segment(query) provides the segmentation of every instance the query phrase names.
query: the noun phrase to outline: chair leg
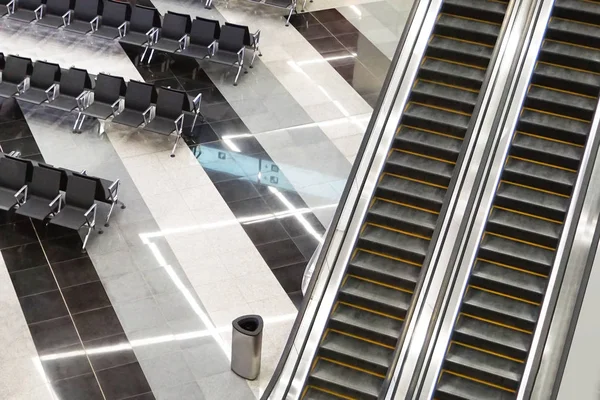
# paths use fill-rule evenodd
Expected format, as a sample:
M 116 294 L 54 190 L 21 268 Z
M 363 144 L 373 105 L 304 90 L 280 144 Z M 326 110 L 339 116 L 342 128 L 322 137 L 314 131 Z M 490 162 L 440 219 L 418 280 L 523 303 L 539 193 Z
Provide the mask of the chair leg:
M 175 157 L 175 152 L 178 145 L 179 140 L 181 136 L 181 133 L 178 132 L 177 135 L 174 146 L 173 147 L 172 151 L 170 155 L 171 158 Z
M 77 133 L 81 133 L 82 126 L 84 121 L 85 121 L 86 116 L 85 114 L 81 114 L 81 117 L 79 121 L 79 124 L 76 131 Z
M 257 49 L 254 49 L 252 58 L 250 64 L 249 68 L 253 68 L 253 64 L 255 60 L 256 54 Z
M 102 120 L 98 120 L 99 124 L 99 136 L 102 136 L 105 132 L 105 121 Z
M 289 22 L 294 11 L 295 11 L 295 7 L 291 7 L 290 10 L 289 14 L 287 18 L 285 26 L 289 26 Z
M 93 227 L 88 227 L 88 231 L 84 239 L 84 241 L 82 247 L 82 253 L 84 253 L 86 252 L 86 248 L 88 240 L 91 234 L 92 228 Z
M 156 50 L 152 49 L 148 58 L 147 64 L 148 66 L 151 62 L 154 54 L 154 51 Z
M 144 61 L 145 56 L 147 53 L 149 47 L 147 46 L 145 46 L 145 48 L 140 58 L 140 64 L 143 64 L 143 59 Z
M 115 204 L 117 204 L 117 201 L 113 201 L 110 208 L 104 225 L 105 227 L 109 227 L 109 220 L 113 211 Z
M 77 118 L 73 126 L 72 132 L 75 133 L 77 133 L 77 129 L 78 125 L 79 122 L 81 117 L 82 117 L 82 113 L 80 111 L 77 116 Z
M 243 68 L 243 65 L 239 65 L 238 69 L 234 82 L 234 86 L 237 86 L 237 81 L 238 83 L 239 76 Z

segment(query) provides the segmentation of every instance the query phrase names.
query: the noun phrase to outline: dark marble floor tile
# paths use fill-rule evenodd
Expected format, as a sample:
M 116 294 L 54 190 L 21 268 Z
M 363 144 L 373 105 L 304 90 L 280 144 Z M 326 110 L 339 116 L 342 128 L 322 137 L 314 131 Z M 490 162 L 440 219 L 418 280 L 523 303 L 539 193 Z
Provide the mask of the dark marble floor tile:
M 325 28 L 335 36 L 340 35 L 354 33 L 358 32 L 358 29 L 351 23 L 345 19 L 341 19 L 335 21 L 327 22 L 323 24 Z
M 305 235 L 292 238 L 297 247 L 306 259 L 309 260 L 312 256 L 316 250 L 319 244 L 319 242 L 316 237 L 310 234 Z
M 212 123 L 221 121 L 230 120 L 238 117 L 238 116 L 234 109 L 227 103 L 216 103 L 212 104 L 201 104 L 201 115 L 205 118 L 207 122 Z
M 283 199 L 269 191 L 270 193 L 262 196 L 263 200 L 266 202 L 273 212 L 285 212 L 289 211 L 289 205 L 297 209 L 304 209 L 308 208 L 306 204 L 302 198 L 297 192 L 293 192 L 279 189 L 279 194 Z
M 330 53 L 345 50 L 344 46 L 334 37 L 327 37 L 323 38 L 308 40 L 318 52 L 324 55 Z
M 63 317 L 47 321 L 40 323 L 29 325 L 30 332 L 39 354 L 40 353 L 49 352 L 54 349 L 76 344 L 80 342 L 79 338 L 72 321 L 70 317 Z
M 250 219 L 257 219 L 274 218 L 272 211 L 261 197 L 257 196 L 252 198 L 228 203 L 229 207 L 236 217 L 236 218 L 245 220 Z
M 2 255 L 8 270 L 12 272 L 40 266 L 48 264 L 39 242 L 30 244 L 22 245 L 9 248 L 2 250 Z
M 194 145 L 213 142 L 219 139 L 217 135 L 214 131 L 212 127 L 207 123 L 197 123 L 192 130 L 190 126 L 183 129 L 183 136 L 185 141 L 189 146 Z
M 301 290 L 301 286 L 303 275 L 308 261 L 303 262 L 271 270 L 287 294 Z
M 354 33 L 342 34 L 336 35 L 336 37 L 342 44 L 346 49 L 352 52 L 356 52 L 358 45 L 359 41 L 368 40 L 359 32 L 352 32 Z
M 215 185 L 220 194 L 227 203 L 237 202 L 253 198 L 259 197 L 259 194 L 256 190 L 251 182 L 244 178 L 238 178 L 240 179 L 235 179 L 217 183 Z
M 70 312 L 74 314 L 110 306 L 111 303 L 105 290 L 101 282 L 99 281 L 64 288 L 62 292 Z
M 156 400 L 156 397 L 150 392 L 128 398 L 126 399 L 123 400 Z
M 160 63 L 153 63 L 150 65 L 141 66 L 137 66 L 137 69 L 141 76 L 144 81 L 149 82 L 153 82 L 162 79 L 170 78 L 174 78 L 174 74 L 168 67 L 167 63 Z
M 180 77 L 187 78 L 191 78 L 199 80 L 210 80 L 206 74 L 200 67 L 198 63 L 195 59 L 188 57 L 175 55 L 170 57 L 169 68 L 175 76 Z
M 34 226 L 37 234 L 41 240 L 55 239 L 67 236 L 77 236 L 78 232 L 73 230 L 58 226 L 54 225 L 47 225 L 41 221 L 33 221 Z
M 24 120 L 18 120 L 16 121 L 4 122 L 0 122 L 0 144 L 4 141 L 17 139 L 21 139 L 27 137 L 31 137 L 32 135 L 31 131 L 28 126 L 27 122 Z
M 229 120 L 211 123 L 211 125 L 219 137 L 221 139 L 229 137 L 239 137 L 249 135 L 251 135 L 251 132 L 240 118 L 235 118 Z
M 57 285 L 51 270 L 47 265 L 35 268 L 27 269 L 22 271 L 14 272 L 10 274 L 13 285 L 18 297 L 28 296 L 42 293 L 58 289 Z
M 319 23 L 315 24 L 299 24 L 296 28 L 301 35 L 307 40 L 318 39 L 328 37 L 332 37 L 332 34 L 326 27 Z
M 213 86 L 209 86 L 198 90 L 191 90 L 187 92 L 194 98 L 197 94 L 202 93 L 201 103 L 208 105 L 222 103 L 228 102 L 227 101 L 219 90 L 219 89 Z
M 351 82 L 354 77 L 355 64 L 360 64 L 360 63 L 353 60 L 353 62 L 348 64 L 335 66 L 334 69 L 339 73 L 342 78 L 348 82 Z
M 270 268 L 273 269 L 302 262 L 307 261 L 291 239 L 288 239 L 257 246 L 257 249 Z
M 91 260 L 87 257 L 83 257 L 74 260 L 52 264 L 52 268 L 60 287 L 65 288 L 72 286 L 93 282 L 101 280 L 100 279 Z
M 6 122 L 13 121 L 24 120 L 24 116 L 22 111 L 17 101 L 14 97 L 9 98 L 0 98 L 0 108 L 2 111 L 0 114 L 0 122 Z
M 356 62 L 353 66 L 351 71 L 341 71 L 339 70 L 345 67 L 336 67 L 336 69 L 361 96 L 375 94 L 379 94 L 383 85 L 383 81 L 376 77 L 360 62 Z
M 297 28 L 299 27 L 313 25 L 317 24 L 317 25 L 322 23 L 311 14 L 313 13 L 301 13 L 292 15 L 290 19 L 290 24 L 293 26 Z
M 2 141 L 1 143 L 3 150 L 7 153 L 14 151 L 20 152 L 22 157 L 27 157 L 41 153 L 39 148 L 33 136 L 29 137 L 24 137 L 17 139 Z
M 148 83 L 152 83 L 158 88 L 164 87 L 173 89 L 178 90 L 183 90 L 183 88 L 179 82 L 176 77 L 172 76 L 174 77 L 168 78 L 159 79 L 157 80 L 148 82 Z
M 84 343 L 85 348 L 89 352 L 89 358 L 95 371 L 111 368 L 135 362 L 137 359 L 133 351 L 127 338 L 123 333 L 118 335 L 112 336 Z M 106 347 L 110 347 L 111 351 L 102 352 L 93 350 L 105 348 Z
M 210 79 L 206 75 L 200 74 L 184 74 L 185 77 L 181 76 L 176 76 L 176 77 L 184 91 L 196 91 L 209 88 L 214 87 L 214 85 Z
M 49 357 L 46 359 L 42 358 L 42 365 L 47 376 L 51 382 L 91 373 L 93 372 L 90 363 L 83 350 L 82 344 L 75 344 L 77 345 L 69 346 L 57 350 L 51 355 L 57 355 L 57 357 Z M 68 355 L 68 353 L 77 353 L 82 353 L 75 355 Z M 65 353 L 65 357 L 60 357 L 60 353 Z
M 82 340 L 85 342 L 124 333 L 113 307 L 106 307 L 104 308 L 85 312 L 73 315 L 73 319 Z
M 257 168 L 257 163 L 253 160 L 266 153 L 265 153 L 263 148 L 255 137 L 250 135 L 247 136 L 235 137 L 235 135 L 225 135 L 223 141 L 222 139 L 209 144 L 213 148 L 220 148 L 224 151 L 228 152 L 238 163 L 238 164 L 250 162 L 256 165 L 254 168 Z M 258 172 L 253 169 L 254 174 Z
M 69 314 L 59 290 L 52 291 L 25 297 L 19 299 L 23 313 L 28 324 L 32 324 L 58 318 L 69 315 Z
M 379 94 L 370 94 L 366 95 L 362 95 L 363 99 L 373 108 L 375 108 L 378 100 L 379 98 Z
M 313 234 L 322 235 L 325 230 L 319 221 L 313 213 L 304 213 L 297 215 L 291 215 L 280 219 L 281 224 L 289 235 L 292 238 L 309 234 Z
M 345 20 L 345 18 L 338 10 L 334 9 L 329 9 L 325 10 L 321 10 L 317 11 L 311 13 L 318 21 L 324 24 L 330 22 L 341 20 Z
M 54 390 L 58 398 L 63 399 L 66 399 L 104 400 L 97 381 L 93 374 L 86 374 L 80 376 L 59 381 L 52 384 Z
M 41 242 L 45 252 L 51 264 L 60 262 L 73 260 L 78 258 L 87 257 L 81 250 L 82 243 L 80 238 L 77 234 L 76 236 L 69 236 L 53 239 L 46 240 Z
M 288 295 L 290 299 L 297 309 L 299 309 L 301 306 L 303 298 L 302 292 L 300 291 L 296 291 L 298 292 L 288 293 Z
M 37 237 L 33 228 L 33 226 L 29 220 L 24 220 L 18 222 L 0 225 L 0 250 L 15 246 L 37 242 Z
M 231 180 L 236 179 L 244 175 L 240 168 L 238 174 L 234 174 L 220 170 L 219 168 L 214 168 L 218 166 L 214 164 L 203 164 L 205 171 L 211 180 L 214 184 Z
M 284 240 L 289 238 L 289 235 L 277 219 L 273 219 L 271 220 L 267 220 L 252 222 L 242 223 L 242 227 L 255 246 L 278 241 Z
M 324 54 L 323 55 L 324 59 L 333 67 L 335 67 L 353 64 L 356 62 L 356 55 L 344 48 L 343 50 L 336 51 Z
M 145 393 L 152 391 L 138 362 L 133 363 L 124 365 L 117 367 L 104 370 L 97 372 L 98 380 L 106 397 L 106 400 L 118 400 Z

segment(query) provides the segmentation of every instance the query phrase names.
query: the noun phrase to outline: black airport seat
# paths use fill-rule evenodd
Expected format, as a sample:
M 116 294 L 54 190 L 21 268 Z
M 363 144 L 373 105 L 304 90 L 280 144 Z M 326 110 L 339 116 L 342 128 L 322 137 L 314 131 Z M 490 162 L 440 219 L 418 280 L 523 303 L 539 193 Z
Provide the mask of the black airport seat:
M 0 71 L 4 70 L 5 64 L 5 57 L 3 53 L 1 51 L 0 54 Z
M 86 34 L 92 30 L 93 21 L 97 19 L 98 16 L 102 15 L 103 7 L 104 4 L 102 0 L 77 0 L 73 10 L 67 16 L 64 29 L 75 33 Z
M 157 34 L 161 24 L 160 14 L 157 9 L 138 5 L 136 5 L 132 11 L 130 21 L 125 23 L 119 27 L 119 32 L 120 42 L 136 46 L 142 46 L 147 43 L 152 43 L 153 37 Z
M 243 69 L 245 52 L 244 36 L 245 34 L 244 30 L 233 26 L 224 25 L 221 28 L 220 34 L 218 42 L 218 46 L 212 46 L 209 58 L 210 61 L 226 65 L 237 68 L 237 72 L 234 81 L 234 85 L 236 85 L 240 74 Z
M 7 13 L 8 15 L 8 9 L 7 4 L 8 4 L 10 0 L 0 0 L 0 17 L 5 16 Z
M 263 56 L 262 55 L 259 48 L 260 34 L 260 30 L 258 30 L 254 33 L 251 34 L 248 26 L 235 24 L 227 22 L 226 21 L 225 25 L 244 30 L 244 45 L 248 48 L 253 49 L 253 54 L 251 62 L 249 67 L 252 68 L 257 52 L 259 56 Z
M 44 220 L 50 216 L 57 208 L 59 199 L 61 195 L 60 188 L 62 174 L 60 170 L 37 166 L 33 170 L 33 174 L 32 181 L 27 185 L 23 199 L 16 211 L 16 214 L 21 215 L 38 220 Z
M 33 67 L 33 71 L 30 80 L 29 88 L 24 92 L 19 95 L 18 99 L 20 100 L 38 105 L 47 100 L 47 92 L 54 84 L 60 80 L 61 76 L 61 70 L 59 65 L 41 61 L 36 61 Z
M 144 113 L 144 117 L 146 124 L 142 129 L 168 136 L 175 132 L 177 136 L 174 146 L 171 153 L 171 157 L 175 156 L 175 151 L 183 130 L 183 126 L 185 114 L 184 111 L 188 111 L 191 109 L 189 99 L 185 92 L 168 88 L 162 87 L 159 90 L 156 105 L 152 107 Z
M 208 57 L 212 49 L 215 46 L 220 34 L 220 28 L 219 21 L 196 17 L 192 24 L 189 36 L 179 54 L 201 60 Z
M 112 122 L 138 128 L 144 121 L 144 114 L 153 103 L 156 103 L 157 96 L 157 92 L 153 84 L 144 83 L 136 81 L 130 81 L 127 86 L 123 110 L 113 118 Z
M 21 202 L 25 191 L 27 179 L 27 164 L 21 162 L 6 156 L 0 158 L 0 210 L 6 211 L 10 211 Z
M 2 80 L 0 84 L 0 97 L 11 97 L 18 93 L 23 91 L 27 88 L 28 82 L 28 77 L 32 74 L 33 67 L 31 59 L 17 56 L 9 55 L 6 59 L 5 66 L 2 75 Z
M 71 175 L 68 179 L 66 190 L 63 201 L 63 196 L 59 197 L 58 204 L 58 209 L 55 215 L 50 219 L 49 223 L 55 225 L 78 231 L 83 228 L 88 229 L 83 243 L 82 250 L 85 250 L 91 232 L 95 227 L 97 206 L 95 202 L 96 182 L 86 177 Z
M 131 14 L 131 4 L 109 0 L 105 2 L 101 18 L 99 17 L 94 18 L 91 23 L 92 27 L 92 34 L 98 36 L 108 39 L 114 39 L 120 36 L 120 27 L 128 21 L 129 21 Z
M 39 18 L 41 14 L 43 6 L 43 0 L 13 0 L 8 5 L 8 9 L 9 13 L 8 18 L 17 20 L 25 22 L 31 22 Z
M 47 0 L 40 19 L 38 18 L 37 24 L 54 28 L 58 28 L 66 24 L 69 15 L 75 4 L 75 0 Z M 79 1 L 83 2 L 85 1 L 81 0 Z
M 73 175 L 80 176 L 96 181 L 96 186 L 95 199 L 96 201 L 110 205 L 110 209 L 106 218 L 104 226 L 109 227 L 109 221 L 115 206 L 120 203 L 121 205 L 121 209 L 125 209 L 126 207 L 124 203 L 118 199 L 120 186 L 121 184 L 119 179 L 112 181 L 92 176 L 89 176 L 84 173 L 78 173 L 74 172 Z
M 60 84 L 55 84 L 46 91 L 46 95 L 48 100 L 47 106 L 52 108 L 70 112 L 77 108 L 81 109 L 85 108 L 85 96 L 92 88 L 91 78 L 86 70 L 73 67 L 61 74 Z
M 84 120 L 88 116 L 102 121 L 107 119 L 120 109 L 121 97 L 125 95 L 127 89 L 125 81 L 122 77 L 113 76 L 102 73 L 97 76 L 95 87 L 93 93 L 93 101 L 89 101 L 85 100 L 86 107 L 80 111 L 78 116 L 79 126 L 76 120 L 74 130 L 79 131 Z
M 151 50 L 148 60 L 150 64 L 155 50 L 168 53 L 174 53 L 186 47 L 186 42 L 189 38 L 192 23 L 189 15 L 185 14 L 175 13 L 170 11 L 164 16 L 163 25 L 160 34 L 160 38 L 152 44 L 148 45 Z

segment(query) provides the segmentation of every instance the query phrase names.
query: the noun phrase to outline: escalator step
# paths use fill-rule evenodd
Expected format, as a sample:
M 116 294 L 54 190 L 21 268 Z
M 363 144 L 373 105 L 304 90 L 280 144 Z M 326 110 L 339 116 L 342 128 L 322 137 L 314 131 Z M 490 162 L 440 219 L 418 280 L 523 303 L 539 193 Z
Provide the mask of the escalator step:
M 401 320 L 395 319 L 340 303 L 336 307 L 330 318 L 329 328 L 346 332 L 390 346 L 395 346 L 401 331 L 403 323 Z
M 503 264 L 510 265 L 537 273 L 544 274 L 548 274 L 552 266 L 554 258 L 554 251 L 539 247 L 489 234 L 486 233 L 480 245 L 479 253 L 479 257 Z
M 432 237 L 436 224 L 438 215 L 436 214 L 386 201 L 377 198 L 370 208 L 369 213 L 367 217 L 367 221 L 405 231 L 412 232 L 416 234 L 428 237 Z
M 436 400 L 514 400 L 515 396 L 514 393 L 508 391 L 454 375 L 443 372 L 439 380 L 434 397 Z
M 565 68 L 547 63 L 537 62 L 532 79 L 532 83 L 578 93 L 590 96 L 597 96 L 600 86 L 600 76 L 586 72 Z
M 429 240 L 413 236 L 400 232 L 369 224 L 367 224 L 364 228 L 359 237 L 359 246 L 365 249 L 386 254 L 420 264 L 423 263 L 429 244 Z
M 309 384 L 327 389 L 340 394 L 363 399 L 371 399 L 376 400 L 379 394 L 380 389 L 385 379 L 363 372 L 319 358 L 316 364 L 310 373 L 309 378 Z
M 548 137 L 575 144 L 584 145 L 590 128 L 590 123 L 567 118 L 552 114 L 540 112 L 532 109 L 524 109 L 521 114 L 518 125 L 518 130 L 529 133 L 545 137 Z
M 443 11 L 447 12 L 451 14 L 464 16 L 470 18 L 481 19 L 499 24 L 502 23 L 507 9 L 507 5 L 497 1 L 460 0 L 445 0 L 443 4 Z
M 414 85 L 411 94 L 410 100 L 412 101 L 455 110 L 466 113 L 472 113 L 476 104 L 478 93 L 474 91 L 468 91 L 458 87 L 418 79 Z
M 477 260 L 470 279 L 471 284 L 492 290 L 501 292 L 535 302 L 542 302 L 547 283 L 547 279 L 541 276 L 487 262 L 482 260 Z
M 321 344 L 319 352 L 320 356 L 331 359 L 359 368 L 385 375 L 391 363 L 394 350 L 346 335 L 333 331 L 328 331 L 325 338 Z
M 452 38 L 435 35 L 430 39 L 426 55 L 433 57 L 483 67 L 487 67 L 493 52 L 493 47 Z
M 579 69 L 596 73 L 600 73 L 600 49 L 587 48 L 557 41 L 545 40 L 542 45 L 538 60 Z
M 456 162 L 458 158 L 462 144 L 461 139 L 433 133 L 405 126 L 401 126 L 396 136 L 395 147 L 420 153 L 428 154 L 432 156 L 444 159 L 449 161 Z M 475 93 L 463 91 L 459 89 L 455 89 L 465 93 L 475 94 Z M 441 89 L 445 86 L 439 86 Z
M 576 179 L 576 173 L 571 171 L 561 169 L 536 163 L 522 159 L 518 159 L 511 156 L 507 161 L 503 173 L 503 178 L 510 181 L 559 194 L 570 196 Z
M 517 132 L 514 136 L 511 151 L 512 155 L 537 161 L 551 164 L 570 169 L 577 170 L 581 159 L 583 155 L 583 147 L 578 146 L 534 136 Z
M 385 257 L 365 252 L 359 250 L 349 265 L 349 270 L 352 274 L 380 281 L 410 290 L 414 290 L 421 271 L 421 267 Z
M 479 320 L 464 315 L 460 315 L 455 327 L 452 340 L 490 352 L 518 360 L 525 360 L 532 340 L 532 336 L 526 333 L 498 325 Z
M 343 396 L 344 395 L 338 396 L 335 395 L 331 392 L 327 392 L 314 387 L 308 387 L 308 388 L 302 397 L 302 400 L 347 400 L 347 397 Z
M 480 380 L 514 390 L 518 388 L 520 377 L 525 364 L 508 359 L 472 349 L 452 342 L 446 356 L 447 363 L 446 368 L 463 375 L 475 377 Z
M 362 307 L 379 311 L 380 312 L 398 318 L 404 318 L 410 305 L 412 294 L 407 292 L 391 288 L 391 287 L 357 278 L 353 276 L 347 276 L 347 277 L 339 292 L 339 300 L 348 303 Z
M 418 74 L 418 78 L 433 81 L 448 84 L 464 88 L 470 90 L 479 90 L 483 82 L 485 75 L 485 71 L 481 69 L 455 63 L 447 62 L 443 60 L 425 57 L 421 64 Z
M 588 120 L 592 119 L 595 111 L 597 99 L 583 96 L 570 92 L 554 90 L 550 88 L 531 85 L 526 98 L 525 105 L 531 108 L 545 110 L 551 112 L 559 113 L 576 118 Z
M 562 228 L 561 224 L 544 220 L 494 207 L 488 219 L 486 230 L 498 234 L 532 242 L 540 245 L 552 247 L 557 247 Z
M 468 288 L 463 301 L 462 311 L 468 314 L 494 321 L 509 326 L 530 331 L 534 330 L 540 308 L 536 305 L 479 289 L 470 285 Z
M 505 182 L 501 182 L 497 190 L 495 200 L 495 204 L 499 206 L 517 210 L 530 214 L 558 221 L 563 221 L 565 217 L 569 204 L 569 198 L 551 194 Z
M 547 27 L 547 38 L 556 40 L 569 42 L 583 46 L 587 46 L 596 48 L 600 48 L 600 26 L 595 26 L 579 23 L 575 21 L 552 17 L 550 20 Z
M 416 103 L 409 103 L 404 112 L 402 120 L 404 124 L 418 128 L 436 131 L 456 136 L 464 137 L 469 123 L 470 117 L 467 115 L 431 107 Z
M 394 201 L 411 205 L 436 212 L 440 212 L 446 191 L 445 189 L 406 179 L 388 174 L 384 174 L 377 187 L 377 196 Z
M 434 28 L 434 33 L 445 36 L 456 37 L 466 40 L 493 46 L 496 41 L 500 31 L 500 25 L 470 18 L 462 18 L 456 15 L 442 13 L 438 18 L 437 22 Z
M 443 186 L 447 187 L 450 183 L 454 169 L 454 164 L 429 157 L 398 150 L 392 150 L 389 155 L 385 167 L 386 171 L 395 174 L 405 176 Z
M 568 0 L 556 0 L 553 15 L 557 17 L 585 22 L 586 23 L 594 24 L 598 25 L 598 21 L 600 20 L 600 4 L 590 1 Z

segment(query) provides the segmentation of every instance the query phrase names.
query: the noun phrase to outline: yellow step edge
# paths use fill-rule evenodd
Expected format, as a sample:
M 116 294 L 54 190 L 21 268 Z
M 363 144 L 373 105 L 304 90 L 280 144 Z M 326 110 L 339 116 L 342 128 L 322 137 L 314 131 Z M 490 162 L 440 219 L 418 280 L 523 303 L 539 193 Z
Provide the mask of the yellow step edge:
M 413 104 L 418 105 L 425 107 L 434 109 L 451 113 L 456 114 L 462 115 L 464 116 L 471 117 L 471 115 L 473 114 L 455 110 L 450 108 L 433 105 L 428 104 L 419 102 L 411 101 L 409 101 L 409 104 Z
M 537 61 L 536 64 L 541 64 L 548 65 L 560 68 L 584 73 L 588 73 L 594 75 L 600 75 L 600 73 L 589 70 L 586 70 L 574 67 L 543 61 Z
M 457 89 L 474 93 L 478 94 L 479 92 L 478 90 L 462 87 L 463 86 L 454 85 L 442 82 L 439 82 L 427 79 L 425 79 L 419 78 L 415 80 L 415 84 L 420 81 L 420 82 L 424 82 L 437 85 L 444 86 L 455 89 Z
M 506 180 L 505 181 L 504 179 L 499 182 L 512 185 L 540 192 L 565 198 L 570 198 L 571 196 L 558 193 L 526 185 L 519 183 Z
M 432 38 L 434 37 L 438 37 L 455 41 L 460 42 L 476 45 L 489 48 L 494 48 L 494 46 L 477 42 L 449 36 L 437 34 L 433 33 Z
M 555 220 L 543 217 L 528 213 L 520 211 L 519 211 L 509 208 L 494 205 L 493 208 L 525 216 L 545 221 L 562 225 L 564 223 L 561 221 Z
M 570 19 L 559 17 L 551 17 L 554 19 L 563 20 L 573 22 L 579 24 L 600 28 L 600 25 L 586 22 L 581 21 L 577 20 Z
M 410 232 L 398 229 L 383 225 L 370 222 L 367 222 L 366 225 L 368 225 L 387 230 L 403 234 L 409 236 L 429 241 L 431 238 L 426 236 L 417 234 Z
M 576 147 L 583 148 L 585 146 L 578 144 L 561 140 L 544 136 L 539 135 L 526 132 L 522 131 L 516 131 L 516 133 L 545 140 L 558 143 Z
M 413 261 L 406 260 L 401 258 L 388 255 L 383 253 L 377 252 L 374 251 L 361 248 L 357 248 L 357 250 L 363 252 L 375 255 L 397 261 L 412 265 L 420 268 L 422 265 Z
M 454 139 L 463 141 L 465 139 L 458 136 L 455 136 L 440 132 L 423 128 L 413 126 L 409 125 L 401 124 L 398 128 L 396 134 L 400 134 L 399 133 L 402 127 L 405 127 L 411 129 L 418 130 L 424 132 L 447 137 Z
M 397 174 L 385 172 L 381 176 L 380 180 L 386 175 L 392 176 L 398 178 L 403 179 L 414 182 L 420 183 L 425 185 L 442 189 L 447 190 L 447 186 L 440 185 L 421 180 Z
M 519 239 L 505 235 L 500 234 L 487 231 L 485 231 L 483 236 L 488 235 L 497 237 L 521 243 L 535 247 L 544 249 L 552 251 L 555 251 L 556 249 L 552 247 L 541 245 L 531 242 L 525 240 Z
M 506 324 L 492 320 L 466 313 L 462 312 L 461 311 L 460 315 L 473 319 L 474 319 L 494 325 L 509 329 L 520 332 L 528 334 L 533 334 L 533 332 Z
M 469 289 L 470 288 L 482 291 L 507 298 L 517 301 L 537 306 L 541 306 L 541 303 L 535 302 L 518 297 L 510 295 L 500 292 L 474 285 L 469 285 Z
M 424 56 L 423 58 L 424 62 L 427 59 L 435 60 L 444 62 L 452 64 L 480 70 L 485 71 L 487 71 L 487 68 L 482 67 L 470 64 L 450 60 L 437 57 L 428 56 Z
M 395 201 L 390 199 L 387 199 L 379 197 L 374 197 L 374 199 L 402 206 L 414 209 L 421 211 L 427 212 L 432 214 L 439 215 L 439 212 L 423 208 L 409 204 L 404 203 Z
M 553 168 L 563 170 L 568 172 L 577 173 L 577 170 L 572 169 L 548 163 L 530 159 L 528 158 L 510 155 L 508 158 L 524 161 L 539 165 Z
M 379 315 L 388 318 L 400 321 L 404 321 L 404 318 L 402 318 L 374 310 L 361 306 L 342 301 L 338 301 L 339 304 L 358 309 L 364 311 Z
M 385 379 L 385 375 L 381 374 L 362 368 L 350 365 L 351 364 L 344 363 L 339 361 L 324 357 L 318 357 L 319 359 L 338 365 L 351 369 L 378 377 L 382 379 Z
M 548 278 L 548 275 L 530 271 L 525 269 L 494 261 L 479 257 L 475 259 L 477 260 L 496 265 L 500 267 L 511 269 L 516 271 L 521 272 L 540 277 L 544 278 Z
M 565 115 L 538 109 L 530 107 L 523 107 L 524 110 L 534 111 L 535 112 L 543 114 L 557 117 L 585 123 L 590 123 L 591 121 Z
M 414 291 L 396 286 L 385 283 L 375 280 L 363 277 L 353 274 L 348 274 L 347 276 L 360 280 L 374 284 L 385 287 L 395 290 L 411 294 L 415 293 L 414 292 Z
M 365 338 L 361 336 L 342 331 L 335 329 L 326 329 L 329 331 L 346 336 L 369 343 L 382 347 L 393 350 L 396 348 L 394 346 L 390 346 L 373 340 Z
M 445 373 L 482 384 L 488 386 L 492 387 L 511 393 L 516 393 L 516 391 L 499 385 L 494 384 L 489 382 L 465 375 L 451 371 L 446 369 L 442 369 L 441 375 Z
M 454 165 L 457 163 L 440 158 L 427 155 L 402 149 L 395 148 L 391 148 L 390 152 L 396 151 L 397 152 L 414 155 L 420 157 L 429 159 L 449 164 Z
M 469 20 L 497 26 L 501 26 L 501 24 L 489 21 L 478 19 L 470 17 L 462 16 L 454 14 L 446 13 L 440 13 L 440 15 L 445 15 L 455 17 L 461 19 Z
M 455 345 L 468 348 L 473 350 L 492 355 L 497 357 L 524 364 L 525 361 L 498 353 L 467 344 L 465 343 L 452 340 L 449 345 Z
M 597 48 L 579 44 L 574 43 L 570 42 L 562 41 L 554 39 L 549 39 L 548 38 L 544 39 L 544 43 L 545 41 L 563 44 L 575 47 L 583 48 L 596 51 L 600 51 L 600 48 Z M 580 95 L 583 96 L 588 96 L 586 95 Z
M 305 387 L 302 398 L 306 396 L 307 391 L 312 388 L 312 389 L 323 392 L 330 395 L 337 397 L 344 400 L 358 400 L 357 398 L 344 395 L 327 389 L 312 385 L 310 385 Z

